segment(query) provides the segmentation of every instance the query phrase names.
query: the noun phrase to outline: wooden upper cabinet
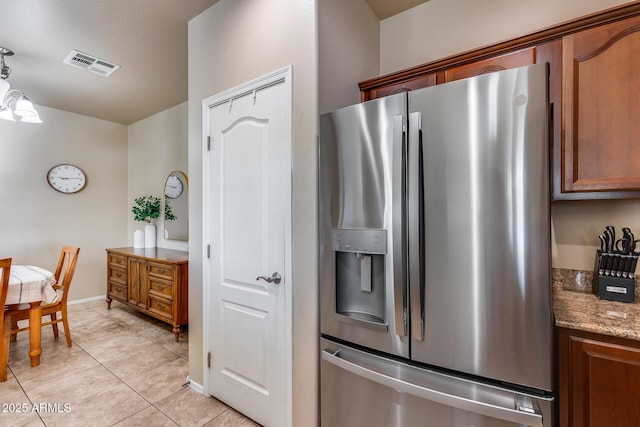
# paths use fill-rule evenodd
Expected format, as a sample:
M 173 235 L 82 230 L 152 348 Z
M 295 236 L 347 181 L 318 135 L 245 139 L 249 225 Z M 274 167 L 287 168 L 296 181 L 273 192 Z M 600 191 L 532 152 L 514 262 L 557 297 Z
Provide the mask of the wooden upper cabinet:
M 444 71 L 445 82 L 449 82 L 465 78 L 477 76 L 493 72 L 516 68 L 523 66 L 536 64 L 535 48 L 529 48 L 473 62 L 448 69 Z
M 562 87 L 563 93 L 562 146 L 561 150 L 562 178 L 562 193 L 591 192 L 586 198 L 593 198 L 594 192 L 628 192 L 618 194 L 619 197 L 638 197 L 639 193 L 629 193 L 640 190 L 640 15 L 586 30 L 563 37 Z M 603 198 L 612 196 L 604 193 Z
M 435 85 L 442 82 L 438 80 L 439 73 L 431 73 L 426 75 L 420 76 L 396 83 L 392 83 L 377 87 L 373 87 L 368 90 L 363 90 L 361 93 L 361 101 L 366 101 L 394 94 L 423 88 Z
M 552 196 L 554 200 L 573 199 L 640 198 L 640 1 L 612 8 L 513 39 L 444 58 L 359 83 L 362 102 L 395 93 L 418 89 L 465 78 L 538 63 L 549 63 L 549 99 L 551 106 L 550 142 L 552 146 Z

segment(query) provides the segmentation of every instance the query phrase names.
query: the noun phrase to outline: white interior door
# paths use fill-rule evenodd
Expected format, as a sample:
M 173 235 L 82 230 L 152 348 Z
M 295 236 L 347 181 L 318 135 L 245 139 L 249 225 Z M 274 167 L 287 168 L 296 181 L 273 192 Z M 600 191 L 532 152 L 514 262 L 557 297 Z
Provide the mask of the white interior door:
M 204 342 L 205 362 L 210 359 L 205 391 L 265 426 L 290 426 L 291 326 L 290 284 L 291 166 L 291 68 L 280 71 L 206 100 L 204 104 L 204 127 L 211 140 L 205 149 L 204 182 L 204 213 L 205 247 L 205 297 L 204 334 L 208 339 Z

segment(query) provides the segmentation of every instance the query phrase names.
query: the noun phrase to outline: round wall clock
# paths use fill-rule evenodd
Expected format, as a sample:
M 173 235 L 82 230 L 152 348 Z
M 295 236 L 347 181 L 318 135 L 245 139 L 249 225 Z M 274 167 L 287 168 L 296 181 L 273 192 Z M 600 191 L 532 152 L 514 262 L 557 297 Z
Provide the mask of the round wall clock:
M 86 184 L 86 177 L 84 172 L 79 167 L 68 164 L 59 164 L 50 169 L 47 174 L 47 180 L 49 184 L 53 189 L 62 193 L 69 194 L 78 192 L 84 188 Z
M 182 194 L 183 190 L 183 184 L 181 180 L 176 176 L 172 174 L 167 179 L 165 186 L 165 195 L 170 198 L 177 198 Z

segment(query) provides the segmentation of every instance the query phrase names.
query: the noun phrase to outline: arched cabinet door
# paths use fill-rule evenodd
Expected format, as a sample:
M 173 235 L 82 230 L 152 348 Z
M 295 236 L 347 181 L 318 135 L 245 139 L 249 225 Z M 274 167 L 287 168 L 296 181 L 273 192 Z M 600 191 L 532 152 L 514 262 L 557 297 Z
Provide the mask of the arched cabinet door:
M 494 72 L 535 64 L 536 62 L 536 49 L 534 47 L 512 52 L 498 56 L 491 57 L 483 60 L 479 60 L 466 64 L 458 66 L 445 70 L 445 82 L 449 82 L 465 78 L 473 77 Z
M 640 196 L 640 145 L 638 141 L 640 133 L 640 72 L 640 16 L 636 16 L 569 35 L 563 37 L 563 109 L 561 161 L 562 165 L 562 192 L 575 194 L 599 192 L 604 196 L 612 197 L 611 192 L 620 192 L 619 196 Z

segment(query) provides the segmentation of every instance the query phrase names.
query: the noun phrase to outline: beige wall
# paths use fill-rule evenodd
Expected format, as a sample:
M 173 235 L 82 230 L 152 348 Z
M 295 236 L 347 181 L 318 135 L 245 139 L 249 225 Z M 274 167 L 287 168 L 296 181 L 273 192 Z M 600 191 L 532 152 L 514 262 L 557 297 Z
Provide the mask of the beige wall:
M 381 22 L 380 61 L 380 72 L 384 74 L 493 43 L 522 35 L 566 21 L 628 2 L 619 0 L 543 0 L 534 2 L 507 0 L 488 0 L 480 2 L 472 0 L 431 0 L 406 12 L 387 19 Z M 614 225 L 618 230 L 626 225 L 640 233 L 640 201 L 574 201 L 570 202 L 553 202 L 552 207 L 553 234 L 552 239 L 552 265 L 557 268 L 592 269 L 599 237 L 606 225 Z
M 378 74 L 380 56 L 379 53 L 380 27 L 378 19 L 364 0 L 323 0 L 318 3 L 318 93 L 319 113 L 322 114 L 346 106 L 360 102 L 360 91 L 357 83 Z
M 635 234 L 640 234 L 640 200 L 594 200 L 592 201 L 565 201 L 552 203 L 552 223 L 553 228 L 552 239 L 552 265 L 556 268 L 567 268 L 583 270 L 592 270 L 594 266 L 595 251 L 599 246 L 598 235 L 603 233 L 605 226 L 610 225 L 616 226 L 617 236 L 621 236 L 621 227 L 630 227 Z M 640 274 L 640 268 L 635 272 Z
M 293 426 L 312 426 L 317 424 L 318 377 L 318 352 L 316 238 L 316 153 L 317 97 L 315 0 L 222 0 L 189 22 L 189 171 L 191 190 L 190 204 L 189 327 L 190 377 L 195 383 L 202 384 L 203 375 L 202 350 L 202 248 L 205 243 L 201 235 L 202 227 L 202 100 L 213 95 L 291 64 L 293 68 L 293 175 L 293 277 L 290 281 L 293 293 Z
M 105 248 L 133 245 L 133 231 L 142 225 L 134 222 L 130 211 L 135 197 L 147 194 L 162 196 L 164 181 L 172 169 L 187 172 L 187 102 L 128 126 L 41 106 L 37 107 L 44 123 L 36 125 L 0 120 L 0 179 L 4 182 L 0 207 L 0 257 L 13 257 L 16 264 L 31 264 L 54 270 L 58 258 L 60 247 L 65 244 L 81 247 L 81 251 L 70 295 L 70 301 L 99 297 L 105 294 L 106 262 Z M 65 195 L 51 189 L 46 180 L 46 173 L 53 166 L 60 163 L 70 163 L 80 167 L 87 174 L 87 186 L 80 193 Z M 188 242 L 164 241 L 160 232 L 158 246 L 188 251 Z
M 128 126 L 128 171 L 127 210 L 128 228 L 127 241 L 129 246 L 133 246 L 133 239 L 134 231 L 138 229 L 144 230 L 144 223 L 134 221 L 131 209 L 134 204 L 134 199 L 143 196 L 152 195 L 164 199 L 164 186 L 167 176 L 173 171 L 179 170 L 188 175 L 188 145 L 187 116 L 188 106 L 186 102 L 178 105 Z M 162 215 L 155 221 L 157 228 L 157 247 L 188 251 L 188 242 L 169 240 L 164 240 L 164 220 Z
M 127 218 L 125 214 L 127 203 L 127 126 L 50 108 L 37 106 L 44 124 L 30 124 L 0 120 L 0 176 L 2 201 L 0 207 L 0 257 L 13 257 L 14 263 L 38 265 L 51 270 L 55 269 L 61 245 L 79 246 L 81 250 L 70 295 L 70 301 L 105 295 L 106 259 L 105 248 L 126 244 Z M 68 195 L 53 190 L 46 181 L 46 174 L 51 167 L 61 163 L 71 163 L 81 168 L 87 176 L 87 186 L 79 193 Z

